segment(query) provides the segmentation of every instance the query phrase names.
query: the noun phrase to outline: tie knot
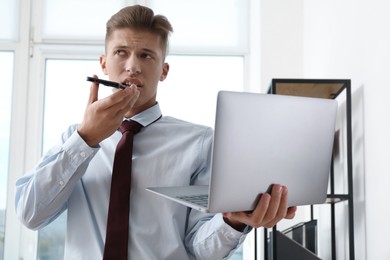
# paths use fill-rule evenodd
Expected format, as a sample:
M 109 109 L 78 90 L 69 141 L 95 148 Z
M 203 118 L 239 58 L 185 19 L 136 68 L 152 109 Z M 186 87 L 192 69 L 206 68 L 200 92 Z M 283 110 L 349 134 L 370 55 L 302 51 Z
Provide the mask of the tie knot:
M 122 134 L 129 131 L 133 133 L 134 134 L 136 134 L 141 130 L 142 126 L 141 124 L 135 121 L 131 120 L 126 120 L 124 121 L 123 121 L 120 127 L 120 132 L 121 130 Z

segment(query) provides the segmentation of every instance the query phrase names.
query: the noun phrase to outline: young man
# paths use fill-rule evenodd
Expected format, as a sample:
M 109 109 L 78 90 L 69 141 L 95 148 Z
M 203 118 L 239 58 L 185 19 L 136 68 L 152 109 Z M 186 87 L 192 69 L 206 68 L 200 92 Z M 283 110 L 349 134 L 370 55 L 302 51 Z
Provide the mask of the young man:
M 21 221 L 30 229 L 39 229 L 49 224 L 64 211 L 68 211 L 65 259 L 102 259 L 106 233 L 113 160 L 116 146 L 122 135 L 117 130 L 124 119 L 131 119 L 143 125 L 142 130 L 135 136 L 132 162 L 128 252 L 128 259 L 220 259 L 229 257 L 241 243 L 252 227 L 271 227 L 284 218 L 293 218 L 296 208 L 287 208 L 287 188 L 275 184 L 271 194 L 264 194 L 253 212 L 224 213 L 215 215 L 202 213 L 158 197 L 145 191 L 145 187 L 208 184 L 212 141 L 212 130 L 207 127 L 193 124 L 162 115 L 156 99 L 158 82 L 167 78 L 169 66 L 165 61 L 169 33 L 173 31 L 166 17 L 155 15 L 151 9 L 140 6 L 131 6 L 121 10 L 107 22 L 105 55 L 100 57 L 101 68 L 110 80 L 130 86 L 123 90 L 115 90 L 111 96 L 98 100 L 98 85 L 93 82 L 83 121 L 80 125 L 71 126 L 62 136 L 61 142 L 47 153 L 35 169 L 17 181 L 16 210 Z

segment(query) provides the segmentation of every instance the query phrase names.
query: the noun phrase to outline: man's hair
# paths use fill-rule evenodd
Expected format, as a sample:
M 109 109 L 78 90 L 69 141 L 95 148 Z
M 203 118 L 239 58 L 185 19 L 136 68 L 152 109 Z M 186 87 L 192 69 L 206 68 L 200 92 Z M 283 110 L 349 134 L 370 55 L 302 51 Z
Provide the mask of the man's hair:
M 153 10 L 147 7 L 139 5 L 132 5 L 134 6 L 129 6 L 122 9 L 111 17 L 107 22 L 106 27 L 106 33 L 105 42 L 106 46 L 109 39 L 114 31 L 118 29 L 128 28 L 136 30 L 140 30 L 147 31 L 160 36 L 160 45 L 163 52 L 164 58 L 167 53 L 169 42 L 169 36 L 173 29 L 170 23 L 166 17 L 161 15 L 154 15 Z

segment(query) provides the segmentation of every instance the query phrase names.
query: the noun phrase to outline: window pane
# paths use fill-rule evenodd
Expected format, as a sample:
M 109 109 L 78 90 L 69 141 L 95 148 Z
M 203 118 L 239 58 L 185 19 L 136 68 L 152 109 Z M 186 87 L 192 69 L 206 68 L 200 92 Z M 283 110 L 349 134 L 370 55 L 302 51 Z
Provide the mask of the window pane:
M 248 0 L 189 0 L 185 1 L 179 0 L 149 0 L 149 4 L 157 14 L 165 15 L 170 21 L 174 29 L 171 40 L 171 49 L 189 47 L 201 49 L 206 47 L 214 51 L 223 51 L 230 50 L 245 51 L 248 35 Z
M 58 142 L 62 133 L 69 125 L 81 122 L 86 104 L 89 94 L 89 87 L 91 83 L 86 81 L 87 76 L 97 75 L 103 77 L 98 60 L 53 60 L 46 61 L 45 93 L 43 151 L 47 150 Z M 38 259 L 63 259 L 63 255 L 66 223 L 66 214 L 62 214 L 60 217 L 48 226 L 39 231 L 38 248 Z M 103 97 L 110 93 L 110 88 L 100 88 L 98 96 Z M 67 74 L 64 81 L 64 74 Z
M 5 226 L 5 219 L 7 191 L 8 164 L 9 154 L 10 125 L 11 115 L 11 102 L 13 78 L 14 56 L 13 52 L 0 52 L 0 69 L 1 73 L 0 96 L 0 117 L 1 121 L 0 126 L 0 192 L 0 260 L 3 260 L 4 250 Z
M 19 29 L 19 1 L 15 0 L 2 0 L 0 3 L 0 22 L 1 26 L 0 33 L 0 39 L 7 40 L 17 40 Z
M 167 56 L 167 62 L 171 65 L 167 79 L 160 84 L 158 95 L 158 99 L 162 108 L 163 114 L 180 118 L 189 121 L 214 127 L 214 121 L 216 101 L 217 94 L 219 90 L 232 90 L 243 91 L 243 57 L 237 56 Z
M 104 40 L 106 21 L 123 6 L 123 1 L 119 0 L 112 1 L 100 0 L 70 0 L 66 1 L 60 0 L 44 0 L 43 32 L 42 39 L 63 39 L 86 40 Z
M 91 83 L 86 81 L 86 77 L 96 74 L 100 78 L 104 78 L 98 59 L 94 60 L 49 59 L 46 63 L 44 122 L 44 141 L 43 150 L 46 151 L 58 142 L 60 137 L 61 133 L 65 131 L 70 124 L 81 123 L 89 94 Z M 107 95 L 111 93 L 110 88 L 103 87 L 99 89 L 99 98 Z M 67 76 L 64 78 L 64 73 Z

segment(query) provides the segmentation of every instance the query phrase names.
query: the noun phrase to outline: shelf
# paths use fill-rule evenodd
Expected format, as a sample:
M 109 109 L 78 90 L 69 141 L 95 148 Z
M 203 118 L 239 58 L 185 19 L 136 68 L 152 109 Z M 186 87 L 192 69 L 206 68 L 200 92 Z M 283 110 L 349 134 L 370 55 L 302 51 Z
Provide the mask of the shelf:
M 307 97 L 323 98 L 330 99 L 335 99 L 344 89 L 351 80 L 339 79 L 326 80 L 320 79 L 273 79 L 270 87 L 268 93 L 284 95 L 300 96 Z
M 296 96 L 331 99 L 336 99 L 341 93 L 345 93 L 345 110 L 339 110 L 345 114 L 346 134 L 346 150 L 347 166 L 345 174 L 347 175 L 348 183 L 348 189 L 347 194 L 335 194 L 335 187 L 334 170 L 333 161 L 330 171 L 330 194 L 328 194 L 325 204 L 330 205 L 331 217 L 331 259 L 336 259 L 336 217 L 335 213 L 336 209 L 335 204 L 341 202 L 346 202 L 348 205 L 348 226 L 349 248 L 349 260 L 355 260 L 354 243 L 354 221 L 353 182 L 352 150 L 351 95 L 351 81 L 348 79 L 290 79 L 272 79 L 271 83 L 268 90 L 268 94 L 274 94 Z M 285 249 L 290 247 L 295 248 L 292 242 L 287 240 L 285 236 L 277 230 L 275 225 L 271 234 L 275 234 L 271 242 L 273 246 L 269 247 L 265 244 L 264 259 L 277 260 L 291 259 L 288 255 L 284 255 Z M 303 256 L 295 259 L 306 259 L 302 257 L 308 253 L 299 249 L 296 253 Z M 311 220 L 314 221 L 313 204 L 311 207 Z M 338 155 L 337 145 L 335 145 L 334 155 Z M 267 242 L 267 233 L 265 228 L 264 237 Z M 298 227 L 292 227 L 293 229 Z
M 293 259 L 306 260 L 322 260 L 309 250 L 303 247 L 297 242 L 291 239 L 284 234 L 278 231 L 276 231 L 273 235 L 270 240 L 270 247 L 274 247 L 272 243 L 276 243 L 278 244 L 276 252 L 273 252 L 272 258 L 276 258 L 279 260 L 289 260 Z
M 348 201 L 349 197 L 349 195 L 345 194 L 329 194 L 328 193 L 327 198 L 325 203 L 329 204 L 342 202 L 343 201 Z

